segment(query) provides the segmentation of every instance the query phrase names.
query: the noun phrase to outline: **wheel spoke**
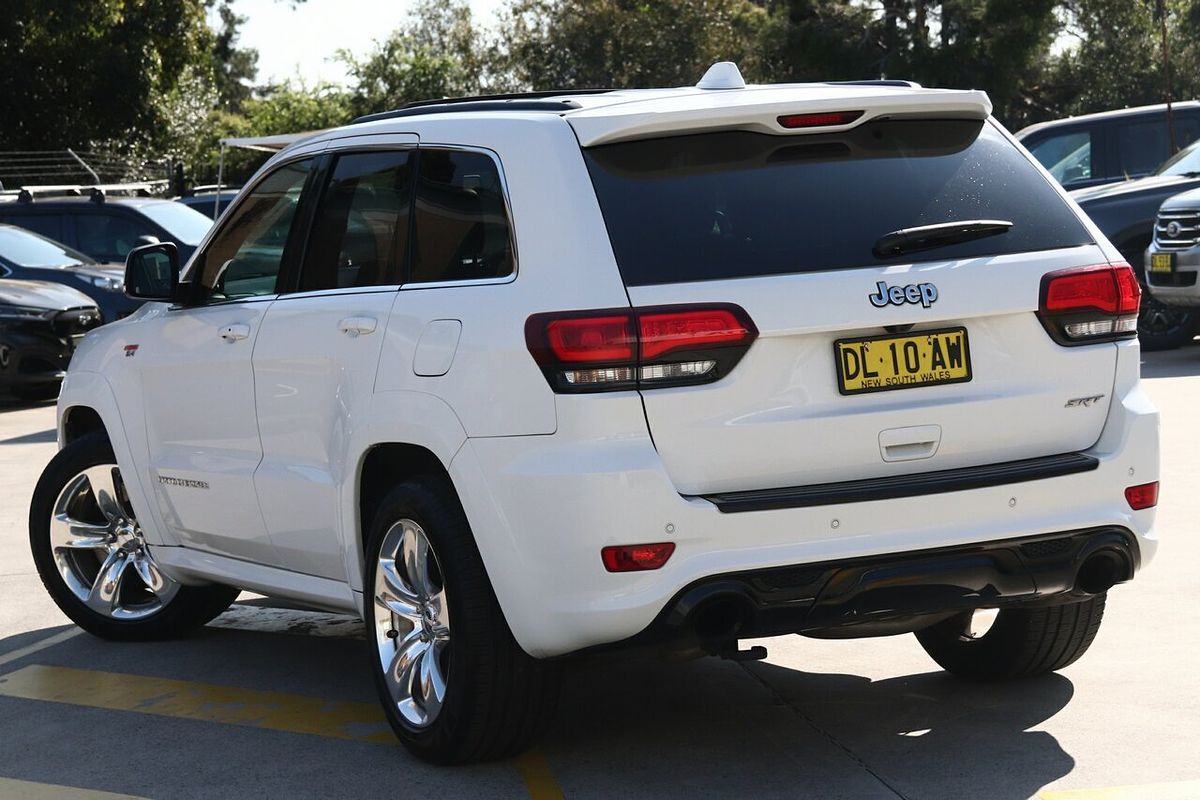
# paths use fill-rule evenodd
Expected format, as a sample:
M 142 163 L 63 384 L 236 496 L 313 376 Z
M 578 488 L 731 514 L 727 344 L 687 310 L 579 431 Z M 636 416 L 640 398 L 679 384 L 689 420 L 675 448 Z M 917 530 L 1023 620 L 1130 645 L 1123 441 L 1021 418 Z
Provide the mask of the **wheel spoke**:
M 426 651 L 420 658 L 420 685 L 422 697 L 422 704 L 427 715 L 432 719 L 440 710 L 446 694 L 446 682 L 442 672 L 439 657 L 439 650 L 436 646 Z
M 421 599 L 426 599 L 438 589 L 433 586 L 429 573 L 429 544 L 422 532 L 417 528 L 405 526 L 402 544 L 402 552 L 405 576 L 412 588 Z
M 444 588 L 434 593 L 430 598 L 429 603 L 436 613 L 435 632 L 439 634 L 448 636 L 450 625 L 450 614 L 448 602 Z
M 114 541 L 108 524 L 89 523 L 77 520 L 64 513 L 60 513 L 52 518 L 50 526 L 50 540 L 53 549 L 104 549 Z
M 169 581 L 147 555 L 143 553 L 138 553 L 132 558 L 133 566 L 139 577 L 149 590 L 156 596 L 161 596 L 169 586 Z
M 88 606 L 100 613 L 111 616 L 117 604 L 125 574 L 130 561 L 125 551 L 118 549 L 110 553 L 101 566 L 86 601 Z
M 393 701 L 399 705 L 412 699 L 412 689 L 414 673 L 422 658 L 429 648 L 429 644 L 414 633 L 402 640 L 388 668 L 389 685 Z
M 98 507 L 109 521 L 127 520 L 131 517 L 118 498 L 115 479 L 117 468 L 112 465 L 100 465 L 84 471 Z

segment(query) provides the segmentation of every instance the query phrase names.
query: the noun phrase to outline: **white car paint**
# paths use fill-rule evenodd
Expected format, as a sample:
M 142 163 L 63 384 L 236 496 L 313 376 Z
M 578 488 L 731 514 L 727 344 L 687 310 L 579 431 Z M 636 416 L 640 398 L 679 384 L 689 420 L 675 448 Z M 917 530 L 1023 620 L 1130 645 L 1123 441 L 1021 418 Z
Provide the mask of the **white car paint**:
M 517 252 L 517 273 L 505 280 L 303 293 L 189 309 L 156 304 L 89 335 L 76 355 L 59 399 L 59 434 L 75 408 L 94 408 L 112 439 L 136 512 L 162 568 L 181 581 L 215 580 L 332 609 L 363 611 L 358 472 L 372 446 L 399 442 L 426 448 L 446 467 L 462 502 L 502 608 L 518 642 L 534 656 L 552 656 L 638 634 L 677 591 L 698 578 L 728 571 L 921 549 L 1102 525 L 1123 525 L 1137 534 L 1144 565 L 1154 553 L 1153 509 L 1130 512 L 1122 488 L 1158 479 L 1157 415 L 1138 386 L 1138 345 L 1133 341 L 1067 349 L 1054 345 L 1035 318 L 1032 287 L 1047 270 L 1118 260 L 1115 251 L 1080 213 L 1098 245 L 976 264 L 948 261 L 730 281 L 625 288 L 579 146 L 684 130 L 772 128 L 776 114 L 844 108 L 848 98 L 877 113 L 940 111 L 982 119 L 991 107 L 979 92 L 788 85 L 724 91 L 658 90 L 579 97 L 580 110 L 560 115 L 518 111 L 459 112 L 376 121 L 321 134 L 273 157 L 260 175 L 295 156 L 350 148 L 448 145 L 487 149 L 502 165 Z M 723 381 L 703 387 L 572 395 L 554 394 L 527 350 L 522 325 L 535 312 L 714 300 L 741 303 L 762 331 L 741 365 Z M 926 390 L 864 396 L 853 412 L 840 409 L 827 362 L 832 340 L 914 320 L 914 307 L 872 309 L 865 299 L 879 281 L 906 282 L 936 279 L 942 298 L 919 320 L 968 325 L 976 354 L 1005 377 L 950 386 L 932 403 Z M 1054 479 L 925 497 L 723 516 L 697 493 L 909 473 L 1068 451 L 1083 451 L 1101 459 L 1098 471 Z M 604 545 L 674 540 L 679 550 L 661 571 L 608 574 L 597 556 Z M 940 425 L 940 442 L 928 459 L 890 461 L 880 456 L 880 431 Z M 1105 395 L 1103 403 L 1067 410 L 1064 401 L 1080 395 Z M 230 325 L 245 326 L 245 338 L 230 342 L 220 335 Z

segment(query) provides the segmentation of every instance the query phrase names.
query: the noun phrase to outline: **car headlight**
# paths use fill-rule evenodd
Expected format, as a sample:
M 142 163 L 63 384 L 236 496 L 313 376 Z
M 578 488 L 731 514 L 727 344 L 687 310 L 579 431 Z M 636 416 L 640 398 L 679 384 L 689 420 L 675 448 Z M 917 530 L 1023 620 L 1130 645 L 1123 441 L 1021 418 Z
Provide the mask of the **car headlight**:
M 87 276 L 87 279 L 95 286 L 99 288 L 114 291 L 123 291 L 123 279 L 119 278 L 104 276 Z
M 0 305 L 0 320 L 17 321 L 28 321 L 45 320 L 51 318 L 56 312 L 52 309 L 46 309 L 25 307 L 6 305 Z

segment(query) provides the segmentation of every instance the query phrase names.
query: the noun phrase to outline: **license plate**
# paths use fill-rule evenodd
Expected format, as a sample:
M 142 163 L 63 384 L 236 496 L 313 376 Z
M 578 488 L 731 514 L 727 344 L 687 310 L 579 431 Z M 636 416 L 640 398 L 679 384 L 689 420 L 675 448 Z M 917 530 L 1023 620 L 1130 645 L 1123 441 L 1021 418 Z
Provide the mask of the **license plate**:
M 834 342 L 840 392 L 845 395 L 965 382 L 972 378 L 967 330 L 959 327 L 915 334 L 838 340 Z
M 1175 253 L 1151 253 L 1150 271 L 1156 273 L 1170 273 L 1174 271 L 1174 265 Z

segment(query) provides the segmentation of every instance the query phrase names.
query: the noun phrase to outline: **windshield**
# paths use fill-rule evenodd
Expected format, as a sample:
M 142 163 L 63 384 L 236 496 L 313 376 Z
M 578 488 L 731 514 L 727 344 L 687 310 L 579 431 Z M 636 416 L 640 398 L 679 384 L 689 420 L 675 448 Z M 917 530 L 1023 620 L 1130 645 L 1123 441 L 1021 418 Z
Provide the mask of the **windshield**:
M 1200 173 L 1200 139 L 1182 150 L 1163 164 L 1155 174 L 1162 175 L 1183 175 L 1189 173 Z
M 1070 209 L 1033 165 L 988 123 L 956 120 L 874 120 L 844 133 L 780 136 L 741 131 L 685 135 L 600 146 L 584 152 L 618 262 L 627 286 L 805 272 L 896 263 L 895 256 L 872 252 L 877 239 L 900 229 L 966 221 L 999 220 L 1010 224 L 996 235 L 941 244 L 935 249 L 903 255 L 907 261 L 978 257 L 1070 247 L 1092 242 L 1089 234 Z
M 139 207 L 140 211 L 153 221 L 162 227 L 173 237 L 184 244 L 197 246 L 214 222 L 208 217 L 181 203 L 171 201 L 145 204 Z
M 22 267 L 53 267 L 73 265 L 92 265 L 98 263 L 86 255 L 34 233 L 15 227 L 0 226 L 0 256 Z

